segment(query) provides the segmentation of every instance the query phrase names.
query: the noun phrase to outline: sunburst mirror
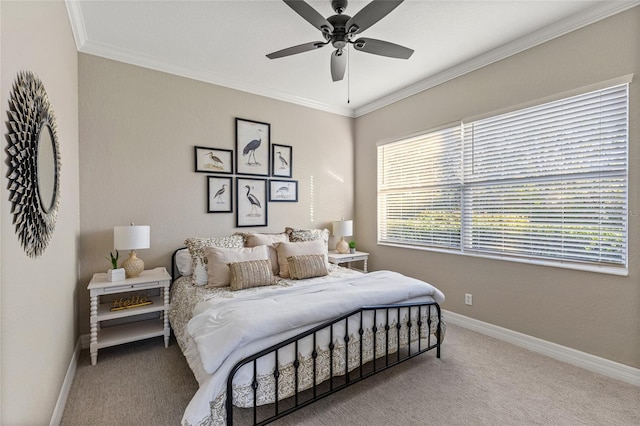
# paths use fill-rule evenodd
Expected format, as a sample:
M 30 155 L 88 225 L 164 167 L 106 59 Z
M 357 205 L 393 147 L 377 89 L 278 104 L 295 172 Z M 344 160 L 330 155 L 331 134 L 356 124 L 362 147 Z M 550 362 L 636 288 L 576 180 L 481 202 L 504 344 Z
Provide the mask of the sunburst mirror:
M 33 72 L 23 71 L 18 74 L 13 86 L 9 101 L 7 138 L 8 142 L 7 152 L 9 156 L 8 186 L 12 208 L 13 220 L 17 234 L 28 257 L 37 257 L 43 254 L 53 235 L 57 218 L 60 194 L 59 188 L 60 170 L 60 158 L 55 116 L 42 82 Z

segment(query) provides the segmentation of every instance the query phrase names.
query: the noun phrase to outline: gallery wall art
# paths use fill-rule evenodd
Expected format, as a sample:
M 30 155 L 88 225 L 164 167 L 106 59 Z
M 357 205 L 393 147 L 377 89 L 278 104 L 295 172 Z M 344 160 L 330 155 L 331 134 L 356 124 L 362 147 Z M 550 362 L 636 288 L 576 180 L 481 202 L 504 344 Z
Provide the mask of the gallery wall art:
M 268 202 L 298 202 L 298 181 L 289 179 L 293 176 L 293 146 L 270 143 L 270 123 L 239 118 L 235 118 L 235 150 L 203 146 L 194 146 L 194 172 L 207 173 L 207 213 L 236 213 L 236 227 L 268 226 Z

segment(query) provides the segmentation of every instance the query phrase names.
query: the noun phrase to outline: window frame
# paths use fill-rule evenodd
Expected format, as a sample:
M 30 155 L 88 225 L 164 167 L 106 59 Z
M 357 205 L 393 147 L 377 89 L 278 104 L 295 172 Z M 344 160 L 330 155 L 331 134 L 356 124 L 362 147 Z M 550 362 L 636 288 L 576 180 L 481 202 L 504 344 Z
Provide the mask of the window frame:
M 547 99 L 529 103 L 527 106 L 519 106 L 506 112 L 487 114 L 477 119 L 453 123 L 398 139 L 379 143 L 377 147 L 377 170 L 378 174 L 377 191 L 377 243 L 381 245 L 455 254 L 476 257 L 511 261 L 530 264 L 564 268 L 628 276 L 629 250 L 629 162 L 629 99 L 630 95 L 629 86 L 632 77 L 626 76 L 621 78 L 601 83 L 596 87 L 592 86 L 580 91 L 575 91 L 571 94 L 557 95 L 551 100 Z M 511 112 L 516 113 L 534 107 L 566 100 L 575 96 L 586 95 L 592 92 L 616 88 L 614 87 L 625 85 L 625 116 L 624 189 L 623 213 L 619 216 L 622 220 L 623 225 L 621 229 L 623 241 L 620 251 L 622 259 L 619 263 L 602 263 L 558 257 L 557 258 L 539 257 L 528 254 L 513 255 L 469 249 L 466 244 L 468 221 L 465 217 L 465 210 L 468 210 L 465 198 L 470 188 L 478 183 L 466 183 L 464 163 L 465 153 L 465 140 L 464 129 L 471 122 L 477 122 L 494 118 Z M 436 134 L 456 127 L 460 128 L 461 140 L 460 189 L 460 240 L 457 247 L 431 246 L 427 244 L 418 244 L 407 241 L 390 240 L 381 234 L 381 224 L 386 220 L 382 216 L 381 199 L 385 192 L 381 188 L 381 148 L 417 140 L 431 137 Z M 563 176 L 556 176 L 558 181 L 563 181 Z M 525 180 L 536 180 L 529 175 Z M 603 202 L 596 205 L 602 206 Z

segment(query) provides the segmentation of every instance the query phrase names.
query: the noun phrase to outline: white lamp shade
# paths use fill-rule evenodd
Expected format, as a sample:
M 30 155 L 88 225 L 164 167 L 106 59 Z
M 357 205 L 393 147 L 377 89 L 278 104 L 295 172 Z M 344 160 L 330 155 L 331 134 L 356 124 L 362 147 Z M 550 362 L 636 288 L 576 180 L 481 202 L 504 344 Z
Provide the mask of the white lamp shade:
M 340 221 L 333 221 L 333 236 L 353 236 L 353 220 L 342 220 Z
M 146 249 L 150 248 L 150 226 L 136 226 L 132 225 L 130 226 L 120 226 L 114 227 L 114 248 L 118 250 L 127 250 Z

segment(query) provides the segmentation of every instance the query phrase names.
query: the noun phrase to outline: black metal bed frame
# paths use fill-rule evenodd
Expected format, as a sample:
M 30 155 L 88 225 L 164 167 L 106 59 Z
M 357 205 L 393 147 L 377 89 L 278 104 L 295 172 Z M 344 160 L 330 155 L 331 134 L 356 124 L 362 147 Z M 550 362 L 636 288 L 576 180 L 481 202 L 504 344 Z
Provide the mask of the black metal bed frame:
M 226 394 L 226 418 L 228 426 L 233 426 L 233 380 L 237 372 L 247 364 L 253 363 L 253 378 L 251 386 L 253 393 L 253 407 L 247 410 L 252 410 L 252 425 L 264 425 L 272 422 L 356 383 L 425 352 L 436 349 L 436 357 L 440 359 L 441 353 L 442 318 L 440 305 L 435 302 L 414 303 L 365 306 L 323 323 L 315 327 L 265 349 L 238 362 L 232 369 L 227 379 Z M 257 378 L 257 364 L 259 360 L 274 354 L 276 366 L 272 373 L 275 380 L 275 402 L 260 408 L 273 406 L 274 415 L 258 419 L 257 391 L 259 386 Z M 278 388 L 281 366 L 278 366 L 278 351 L 290 345 L 294 345 L 295 359 L 293 363 L 295 388 L 294 395 L 282 400 L 278 396 Z M 311 354 L 313 361 L 313 382 L 311 388 L 303 390 L 298 389 L 298 372 L 300 365 L 298 348 L 299 342 L 312 336 L 313 340 L 313 350 Z M 317 366 L 316 335 L 324 330 L 329 330 L 329 377 L 323 382 L 317 383 Z M 334 374 L 333 368 L 334 356 L 334 326 L 344 321 L 344 335 L 340 338 L 345 344 L 344 356 L 345 366 L 344 375 Z M 373 325 L 371 329 L 374 337 L 372 362 L 363 363 L 363 315 L 369 311 L 373 311 Z M 350 370 L 349 357 L 349 320 L 355 317 L 359 322 L 359 366 Z M 383 315 L 384 325 L 385 350 L 383 354 L 376 354 L 379 330 L 377 326 L 379 315 Z M 434 343 L 431 336 L 431 306 L 436 308 L 437 320 Z M 175 260 L 177 252 L 186 247 L 181 247 L 173 252 L 171 269 L 173 280 L 179 277 Z M 407 347 L 403 351 L 400 347 L 401 328 L 406 325 Z M 411 329 L 417 325 L 417 350 L 412 352 Z M 389 337 L 394 331 L 397 337 L 395 352 L 389 352 Z M 395 326 L 389 325 L 389 312 L 395 310 L 397 321 Z M 401 325 L 400 312 L 404 309 L 408 309 L 407 321 Z M 416 324 L 411 323 L 412 309 L 417 309 Z M 423 346 L 422 332 L 425 326 L 427 331 L 426 346 Z M 300 401 L 302 392 L 306 392 L 304 400 Z M 364 366 L 368 365 L 369 372 L 364 372 Z M 426 310 L 426 324 L 422 319 Z M 281 404 L 290 406 L 281 410 Z M 357 369 L 358 375 L 354 377 Z
M 188 248 L 185 246 L 179 248 L 174 250 L 172 254 L 171 261 L 171 270 L 172 282 L 176 280 L 176 279 L 180 277 L 180 273 L 177 273 L 176 258 L 179 251 Z
M 252 424 L 259 425 L 270 423 L 310 404 L 391 367 L 435 348 L 437 358 L 440 358 L 441 348 L 441 308 L 436 302 L 367 306 L 350 312 L 272 346 L 240 361 L 233 367 L 227 379 L 226 402 L 226 417 L 228 426 L 233 426 L 233 382 L 235 375 L 243 366 L 252 363 L 253 375 L 251 386 L 253 393 Z M 273 415 L 258 420 L 257 391 L 258 387 L 257 372 L 257 360 L 274 354 L 276 366 L 272 372 L 275 379 L 275 400 L 273 404 Z M 278 398 L 278 388 L 281 366 L 278 366 L 278 350 L 294 344 L 295 358 L 293 364 L 295 375 L 294 381 L 295 387 L 294 395 L 288 398 L 290 407 L 281 411 L 280 406 L 283 402 Z M 300 402 L 301 391 L 298 387 L 298 372 L 300 365 L 298 347 L 300 340 L 313 336 L 313 381 L 311 389 L 305 390 L 312 395 Z M 330 339 L 329 348 L 329 377 L 325 382 L 317 383 L 317 364 L 316 335 L 323 330 L 329 330 Z M 345 335 L 341 338 L 345 343 L 344 357 L 346 362 L 344 376 L 340 384 L 334 384 L 337 379 L 333 372 L 334 352 L 334 339 L 333 326 L 344 321 Z M 373 360 L 368 362 L 370 371 L 363 373 L 363 314 L 368 311 L 373 311 Z M 349 319 L 359 316 L 359 367 L 349 370 Z M 385 353 L 376 355 L 378 334 L 377 322 L 379 310 L 386 318 L 384 325 Z M 401 309 L 409 309 L 406 325 L 408 344 L 405 353 L 401 353 L 400 345 L 401 331 L 400 313 Z M 417 351 L 411 352 L 411 329 L 414 325 L 411 321 L 411 313 L 414 308 L 418 310 L 416 324 L 418 328 Z M 438 320 L 435 336 L 435 343 L 431 343 L 431 305 L 436 308 Z M 395 355 L 389 352 L 389 337 L 395 327 L 397 335 Z M 424 323 L 422 319 L 423 307 L 427 312 L 426 325 L 427 329 L 426 346 L 423 348 L 422 329 Z M 389 325 L 389 311 L 397 311 L 397 324 L 393 327 Z M 319 392 L 319 387 L 328 381 L 328 389 Z M 359 372 L 356 378 L 351 376 L 358 368 Z

